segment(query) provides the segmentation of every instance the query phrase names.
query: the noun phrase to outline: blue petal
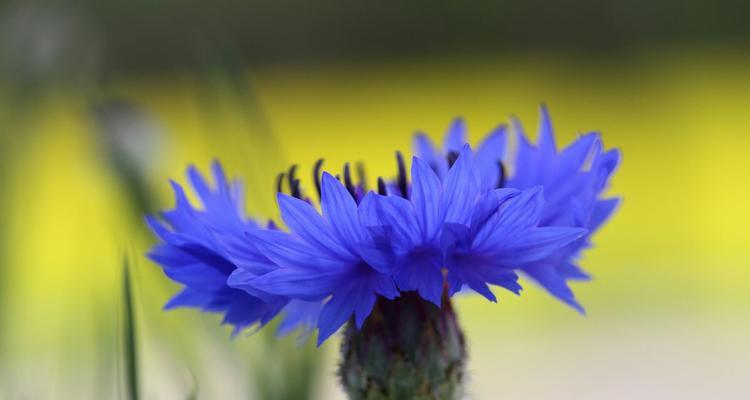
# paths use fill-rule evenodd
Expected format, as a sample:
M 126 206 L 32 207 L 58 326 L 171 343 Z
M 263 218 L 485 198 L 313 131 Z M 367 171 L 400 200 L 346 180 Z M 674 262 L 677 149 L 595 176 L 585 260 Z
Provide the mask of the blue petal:
M 497 302 L 497 298 L 486 283 L 480 279 L 478 279 L 473 276 L 467 280 L 467 284 L 470 288 L 478 293 L 492 302 Z
M 277 268 L 275 264 L 258 250 L 247 236 L 243 233 L 239 236 L 232 234 L 227 234 L 212 230 L 212 234 L 223 255 L 237 267 L 257 275 L 269 272 Z
M 470 220 L 473 209 L 480 193 L 479 178 L 476 170 L 473 165 L 473 155 L 468 145 L 465 145 L 458 158 L 449 171 L 447 176 L 443 185 L 444 189 L 443 206 L 445 222 L 468 224 Z
M 351 253 L 339 244 L 338 240 L 334 237 L 328 224 L 318 212 L 309 203 L 285 194 L 279 192 L 278 201 L 282 218 L 292 231 L 317 248 L 326 250 L 333 255 L 343 257 L 351 257 Z
M 446 223 L 443 228 L 441 239 L 441 247 L 446 255 L 447 254 L 457 252 L 467 252 L 471 249 L 472 241 L 471 232 L 469 228 L 462 224 Z
M 466 260 L 463 259 L 462 255 L 469 253 L 471 249 L 471 233 L 470 228 L 462 224 L 446 223 L 443 228 L 441 240 L 441 245 L 444 255 L 444 265 L 448 269 L 447 280 L 449 288 L 449 295 L 451 296 L 460 291 L 467 282 L 467 278 L 464 269 Z M 474 282 L 478 292 L 482 292 L 484 288 Z M 494 297 L 488 289 L 484 294 L 487 295 L 488 291 L 490 300 L 494 301 Z
M 580 173 L 563 179 L 556 180 L 557 184 L 547 184 L 545 187 L 545 192 L 547 199 L 541 222 L 542 225 L 553 225 L 568 224 L 577 219 L 575 216 L 579 210 L 573 208 L 585 204 L 587 209 L 589 203 L 596 195 L 592 189 L 593 180 L 595 176 L 591 173 Z
M 247 296 L 240 299 L 235 299 L 227 310 L 222 323 L 234 325 L 234 329 L 232 335 L 236 336 L 241 330 L 254 324 L 259 323 L 261 327 L 271 321 L 283 308 L 287 301 L 283 300 L 270 303 L 266 303 L 258 299 Z
M 414 156 L 411 169 L 412 183 L 411 200 L 416 214 L 416 218 L 421 230 L 422 240 L 425 243 L 431 241 L 437 233 L 442 223 L 441 212 L 441 199 L 442 189 L 440 181 L 438 177 L 429 167 L 425 162 Z
M 551 119 L 546 105 L 542 104 L 540 107 L 541 119 L 540 123 L 538 145 L 542 155 L 546 158 L 549 157 L 553 157 L 556 153 L 556 147 L 554 137 L 554 132 L 552 126 Z
M 209 266 L 222 272 L 226 277 L 236 268 L 233 264 L 223 256 L 212 249 L 201 244 L 193 243 L 188 243 L 179 247 L 180 250 L 188 254 L 196 260 L 196 262 Z
M 269 293 L 262 288 L 258 286 L 255 280 L 260 276 L 242 269 L 235 269 L 226 280 L 226 284 L 230 287 L 240 290 L 265 301 L 272 301 L 281 297 L 277 294 L 273 294 Z
M 493 302 L 497 301 L 495 296 L 481 277 L 471 271 L 474 266 L 474 263 L 470 261 L 466 263 L 459 259 L 449 259 L 447 260 L 448 274 L 447 278 L 450 286 L 450 296 L 461 290 L 464 284 L 468 285 L 471 289 Z
M 488 192 L 481 196 L 474 209 L 471 220 L 471 228 L 472 236 L 476 236 L 478 232 L 487 222 L 492 215 L 496 213 L 499 207 L 506 201 L 519 195 L 522 192 L 516 189 L 502 188 L 489 192 Z
M 245 188 L 243 182 L 235 178 L 230 185 L 229 190 L 227 194 L 233 203 L 236 210 L 237 215 L 245 216 L 244 204 L 245 206 Z M 255 221 L 248 221 L 251 225 L 256 226 Z
M 173 229 L 173 231 L 178 232 L 184 236 L 195 237 L 200 237 L 205 233 L 204 224 L 197 211 L 192 206 L 188 200 L 186 195 L 182 187 L 174 181 L 170 181 L 175 194 L 176 204 L 175 208 L 171 210 L 161 213 L 162 217 Z
M 190 210 L 194 210 L 188 199 L 182 186 L 178 183 L 172 180 L 169 181 L 171 185 L 175 196 L 176 203 L 175 208 L 185 210 L 185 211 Z
M 336 258 L 331 257 L 329 253 L 312 246 L 303 240 L 287 233 L 278 231 L 262 230 L 254 230 L 246 232 L 253 242 L 254 246 L 259 249 L 262 253 L 276 264 L 283 268 L 288 267 L 316 269 L 340 269 L 346 267 L 350 263 Z
M 431 139 L 422 133 L 415 134 L 413 147 L 414 153 L 428 164 L 438 176 L 443 177 L 448 170 L 447 160 L 440 150 L 438 150 Z
M 467 143 L 467 131 L 465 122 L 463 118 L 457 117 L 452 122 L 447 131 L 445 136 L 444 147 L 446 152 L 460 152 L 465 144 Z
M 197 290 L 189 287 L 184 289 L 174 296 L 165 304 L 164 309 L 167 310 L 184 307 L 202 308 L 207 304 L 211 303 L 215 298 L 213 292 Z
M 215 182 L 217 191 L 220 193 L 229 193 L 229 187 L 227 178 L 221 165 L 218 160 L 213 160 L 210 167 Z
M 354 311 L 357 299 L 351 297 L 349 291 L 343 291 L 333 295 L 333 296 L 323 307 L 319 316 L 318 323 L 318 327 L 319 331 L 318 335 L 317 344 L 319 346 L 329 337 L 339 329 L 350 317 Z
M 360 204 L 360 209 L 363 216 L 363 222 L 369 226 L 367 228 L 388 227 L 387 233 L 390 235 L 390 241 L 395 248 L 403 249 L 407 251 L 417 244 L 421 242 L 421 234 L 418 223 L 415 217 L 413 208 L 410 202 L 400 197 L 392 196 L 384 196 L 372 194 L 365 197 Z
M 506 201 L 521 194 L 522 192 L 521 190 L 512 188 L 499 188 L 501 189 L 496 189 L 492 192 L 497 199 L 498 204 L 502 204 Z
M 166 242 L 172 233 L 166 225 L 153 216 L 150 215 L 145 217 L 148 225 L 151 229 L 154 234 L 162 240 Z
M 322 305 L 322 302 L 316 301 L 312 302 L 299 300 L 291 300 L 283 310 L 284 316 L 278 327 L 277 333 L 282 336 L 286 335 L 299 328 L 303 329 L 303 333 L 307 333 L 312 330 L 316 326 Z
M 376 293 L 388 298 L 399 296 L 397 290 L 388 276 L 374 271 L 365 265 L 360 265 L 361 268 L 356 275 L 349 278 L 346 283 L 340 284 L 328 302 L 323 306 L 318 321 L 319 334 L 318 339 L 318 346 L 334 333 L 354 314 L 357 328 L 361 327 L 365 320 L 369 316 L 377 298 Z
M 476 155 L 476 163 L 480 172 L 481 180 L 481 186 L 483 190 L 491 189 L 496 187 L 499 180 L 499 168 L 498 164 L 504 157 L 505 148 L 507 139 L 507 129 L 505 125 L 501 125 L 488 135 L 481 143 L 478 148 Z
M 451 290 L 451 294 L 459 291 L 464 284 L 468 285 L 471 289 L 481 294 L 489 300 L 495 302 L 496 298 L 487 285 L 488 284 L 498 285 L 516 294 L 520 293 L 521 287 L 517 282 L 518 277 L 511 268 L 504 265 L 503 261 L 490 256 L 489 257 L 468 253 L 458 253 L 450 255 L 446 259 L 446 265 L 448 269 L 448 280 Z
M 353 249 L 355 244 L 365 240 L 365 234 L 358 215 L 357 205 L 352 196 L 340 182 L 328 173 L 324 171 L 322 179 L 322 198 L 321 203 L 324 215 L 331 223 L 334 231 L 340 243 L 346 243 L 350 249 Z
M 553 255 L 557 251 L 576 240 L 584 236 L 588 231 L 581 228 L 555 227 L 545 227 L 543 228 L 538 228 L 519 237 L 514 240 L 496 241 L 497 245 L 495 248 L 483 248 L 480 252 L 485 255 L 496 255 L 494 262 L 510 268 L 517 268 L 527 264 L 542 260 Z
M 400 296 L 400 293 L 397 288 L 395 283 L 390 275 L 379 273 L 372 273 L 367 279 L 367 283 L 372 290 L 374 292 L 388 299 L 393 299 Z
M 556 266 L 557 271 L 564 279 L 569 280 L 586 281 L 591 280 L 591 275 L 572 262 L 567 261 L 561 263 Z
M 612 149 L 601 155 L 595 160 L 595 164 L 592 168 L 597 174 L 596 190 L 600 191 L 606 188 L 610 176 L 619 165 L 622 157 L 620 151 L 617 149 Z
M 544 205 L 541 187 L 525 190 L 518 196 L 507 199 L 495 214 L 491 216 L 475 235 L 473 244 L 475 249 L 482 251 L 487 251 L 502 244 L 523 236 L 523 233 L 529 231 L 538 224 Z
M 327 270 L 295 268 L 279 268 L 279 269 L 246 281 L 240 281 L 238 274 L 232 274 L 230 284 L 239 288 L 247 288 L 264 291 L 268 293 L 309 301 L 321 300 L 335 291 L 343 282 L 341 270 Z
M 600 140 L 598 133 L 590 133 L 580 137 L 575 141 L 564 149 L 557 158 L 556 167 L 554 174 L 558 179 L 564 179 L 582 171 L 585 163 L 591 154 L 594 148 Z
M 589 230 L 593 232 L 599 229 L 609 218 L 619 205 L 621 199 L 617 198 L 596 201 L 588 226 Z
M 200 172 L 193 164 L 188 167 L 188 178 L 193 188 L 198 195 L 202 202 L 204 207 L 209 208 L 210 206 L 209 202 L 212 196 L 211 190 L 209 185 L 206 181 L 204 176 Z
M 380 195 L 374 192 L 370 191 L 361 200 L 358 208 L 360 220 L 363 225 L 367 228 L 382 226 L 379 214 L 378 207 L 375 203 Z
M 543 176 L 550 167 L 548 162 L 541 162 L 538 152 L 528 140 L 520 127 L 520 123 L 515 119 L 516 132 L 518 147 L 516 154 L 514 173 L 509 180 L 508 186 L 520 189 L 524 189 L 543 183 Z
M 387 274 L 390 273 L 394 265 L 396 256 L 392 247 L 388 241 L 385 240 L 381 242 L 375 241 L 362 242 L 356 245 L 356 252 L 364 259 L 366 263 L 379 272 Z M 382 227 L 381 232 L 388 230 L 388 227 Z
M 418 249 L 410 254 L 401 261 L 393 274 L 393 278 L 401 291 L 416 291 L 426 300 L 440 306 L 443 288 L 442 259 L 442 255 L 438 249 Z
M 355 315 L 355 323 L 357 328 L 361 329 L 365 320 L 370 314 L 377 299 L 376 295 L 372 293 L 362 293 L 359 297 L 355 303 L 355 307 L 354 311 Z
M 520 284 L 518 284 L 518 276 L 514 271 L 497 268 L 488 268 L 483 271 L 483 280 L 490 284 L 502 287 L 511 292 L 517 295 L 519 295 L 522 288 Z
M 225 287 L 227 276 L 215 269 L 201 264 L 194 264 L 175 267 L 164 267 L 163 269 L 165 274 L 174 281 L 196 289 L 209 290 L 218 290 Z
M 585 314 L 585 311 L 575 298 L 574 294 L 567 284 L 564 278 L 558 275 L 550 265 L 542 264 L 526 267 L 523 271 L 526 273 L 555 297 L 577 310 L 580 314 Z
M 172 267 L 188 265 L 192 264 L 196 262 L 195 258 L 178 247 L 165 244 L 158 244 L 151 249 L 147 254 L 148 258 L 160 265 Z

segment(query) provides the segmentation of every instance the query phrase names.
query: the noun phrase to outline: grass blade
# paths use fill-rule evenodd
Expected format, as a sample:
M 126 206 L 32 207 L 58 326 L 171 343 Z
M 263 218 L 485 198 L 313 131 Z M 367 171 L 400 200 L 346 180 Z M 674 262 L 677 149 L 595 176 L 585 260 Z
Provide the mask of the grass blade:
M 134 305 L 132 288 L 130 276 L 130 266 L 128 258 L 125 256 L 123 267 L 122 310 L 123 321 L 122 322 L 122 359 L 124 370 L 125 388 L 126 394 L 125 398 L 131 400 L 139 400 L 138 362 L 136 329 L 134 317 Z

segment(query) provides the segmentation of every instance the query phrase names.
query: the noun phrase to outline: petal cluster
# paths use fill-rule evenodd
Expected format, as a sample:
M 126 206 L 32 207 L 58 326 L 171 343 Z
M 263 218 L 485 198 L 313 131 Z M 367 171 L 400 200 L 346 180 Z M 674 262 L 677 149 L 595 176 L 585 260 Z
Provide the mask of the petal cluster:
M 372 309 L 378 296 L 393 298 L 399 294 L 390 276 L 367 263 L 363 257 L 361 248 L 366 246 L 371 239 L 359 217 L 357 205 L 354 198 L 342 183 L 328 173 L 324 173 L 322 179 L 321 215 L 309 202 L 279 193 L 278 201 L 283 221 L 289 228 L 289 232 L 270 230 L 255 230 L 248 233 L 251 244 L 274 262 L 277 269 L 250 279 L 230 279 L 229 283 L 250 292 L 260 290 L 282 296 L 313 302 L 325 301 L 318 317 L 317 325 L 319 329 L 318 340 L 320 344 L 353 316 L 358 327 L 362 325 Z
M 514 173 L 508 183 L 509 187 L 526 188 L 541 184 L 545 189 L 546 203 L 539 223 L 544 226 L 579 227 L 587 229 L 588 234 L 550 256 L 525 268 L 524 272 L 560 300 L 583 312 L 583 308 L 576 300 L 572 291 L 566 283 L 570 280 L 586 280 L 591 277 L 576 264 L 582 251 L 590 246 L 590 238 L 611 216 L 620 202 L 620 198 L 604 198 L 603 194 L 607 187 L 612 174 L 620 163 L 621 153 L 616 149 L 604 151 L 599 133 L 586 133 L 562 150 L 558 150 L 555 143 L 551 120 L 546 108 L 542 106 L 542 113 L 537 145 L 531 144 L 526 137 L 519 122 L 515 121 L 518 145 Z
M 290 173 L 291 195 L 279 193 L 277 198 L 284 229 L 256 224 L 245 216 L 241 184 L 228 181 L 217 162 L 212 167 L 215 183 L 213 187 L 191 166 L 187 175 L 202 205 L 193 208 L 180 186 L 174 183 L 176 207 L 148 220 L 161 241 L 149 255 L 164 268 L 165 274 L 185 287 L 167 306 L 187 306 L 220 313 L 238 330 L 256 324 L 262 325 L 282 313 L 280 333 L 289 333 L 298 327 L 317 328 L 319 345 L 350 320 L 358 329 L 369 316 L 378 298 L 392 299 L 411 290 L 439 307 L 449 297 L 467 288 L 495 302 L 492 285 L 520 294 L 519 274 L 529 276 L 557 298 L 582 311 L 566 282 L 589 277 L 575 264 L 583 249 L 590 247 L 590 237 L 612 213 L 619 200 L 601 198 L 610 177 L 619 162 L 619 151 L 604 151 L 598 134 L 585 134 L 560 152 L 556 149 L 548 114 L 543 108 L 539 143 L 531 144 L 516 123 L 517 150 L 513 155 L 506 151 L 508 130 L 502 125 L 485 137 L 475 153 L 467 143 L 465 123 L 457 118 L 449 129 L 442 149 L 420 133 L 415 138 L 415 152 L 408 175 L 399 155 L 399 177 L 391 182 L 380 181 L 377 192 L 365 190 L 363 182 L 353 185 L 347 166 L 341 179 L 327 172 L 315 173 L 320 199 L 319 209 L 302 192 Z
M 215 161 L 211 167 L 214 183 L 213 187 L 194 166 L 188 168 L 188 179 L 201 203 L 201 207 L 194 207 L 189 200 L 183 186 L 171 181 L 176 203 L 175 208 L 147 218 L 147 222 L 160 241 L 148 254 L 149 258 L 161 265 L 166 275 L 184 287 L 166 304 L 165 309 L 184 307 L 197 308 L 203 311 L 221 313 L 224 317 L 223 322 L 233 326 L 235 334 L 243 329 L 257 324 L 264 325 L 284 310 L 287 317 L 281 327 L 287 329 L 302 325 L 308 322 L 298 314 L 302 311 L 311 316 L 310 310 L 299 310 L 299 305 L 285 297 L 269 295 L 260 291 L 251 294 L 245 291 L 229 286 L 228 279 L 237 269 L 236 261 L 252 259 L 256 268 L 268 270 L 276 267 L 261 254 L 242 244 L 246 232 L 260 229 L 259 225 L 244 215 L 244 190 L 241 181 L 229 182 L 219 163 Z
M 551 118 L 546 107 L 542 106 L 537 144 L 530 143 L 518 119 L 513 120 L 517 150 L 512 154 L 506 151 L 507 131 L 503 125 L 483 138 L 476 156 L 484 187 L 490 187 L 497 182 L 497 186 L 521 190 L 542 187 L 544 192 L 544 201 L 538 223 L 539 227 L 566 227 L 587 229 L 587 233 L 578 239 L 538 260 L 523 266 L 520 270 L 547 290 L 550 294 L 581 312 L 583 308 L 576 299 L 568 284 L 569 280 L 587 280 L 591 277 L 577 265 L 583 250 L 591 246 L 590 238 L 613 214 L 620 202 L 619 198 L 605 198 L 604 194 L 608 186 L 610 178 L 620 164 L 621 154 L 618 149 L 604 150 L 600 135 L 594 132 L 581 135 L 572 143 L 560 151 L 556 147 Z M 443 158 L 455 149 L 455 143 L 461 140 L 466 141 L 466 129 L 461 119 L 456 119 L 446 133 L 444 150 L 439 150 L 425 135 L 419 134 L 415 136 L 414 146 L 416 153 L 432 165 L 436 173 L 441 173 Z M 492 167 L 497 165 L 502 178 L 498 181 Z

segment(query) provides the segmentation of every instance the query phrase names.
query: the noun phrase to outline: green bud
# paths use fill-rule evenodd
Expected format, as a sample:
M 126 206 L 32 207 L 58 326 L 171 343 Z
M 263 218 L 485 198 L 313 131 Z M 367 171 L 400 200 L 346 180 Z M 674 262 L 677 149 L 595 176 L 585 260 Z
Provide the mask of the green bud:
M 441 308 L 422 299 L 415 292 L 407 292 L 395 300 L 380 298 L 362 328 L 358 330 L 352 320 L 348 323 L 341 348 L 341 362 L 339 373 L 343 387 L 351 400 L 454 400 L 462 398 L 467 354 L 464 339 L 448 296 L 443 296 Z

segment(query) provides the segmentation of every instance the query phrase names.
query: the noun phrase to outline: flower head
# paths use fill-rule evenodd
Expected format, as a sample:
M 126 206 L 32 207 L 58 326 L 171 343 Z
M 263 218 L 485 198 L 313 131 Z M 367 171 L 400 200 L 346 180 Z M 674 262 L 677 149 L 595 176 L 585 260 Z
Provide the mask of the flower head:
M 204 208 L 192 208 L 180 186 L 173 183 L 177 199 L 176 209 L 162 213 L 162 220 L 148 219 L 162 242 L 149 253 L 172 279 L 186 286 L 167 306 L 188 306 L 225 313 L 225 320 L 239 329 L 257 323 L 263 325 L 280 313 L 286 316 L 279 329 L 284 334 L 298 326 L 317 327 L 319 345 L 349 320 L 357 330 L 363 326 L 379 298 L 394 299 L 406 291 L 440 307 L 451 296 L 466 287 L 495 302 L 492 284 L 520 294 L 519 273 L 528 275 L 558 299 L 582 311 L 566 282 L 588 277 L 575 263 L 583 249 L 590 246 L 589 238 L 613 212 L 618 200 L 601 198 L 620 157 L 616 150 L 604 152 L 598 134 L 585 134 L 561 152 L 556 150 L 548 114 L 543 108 L 539 145 L 529 144 L 516 122 L 518 149 L 515 155 L 506 154 L 506 128 L 502 124 L 482 141 L 475 154 L 466 142 L 465 122 L 456 118 L 447 132 L 444 149 L 439 149 L 422 133 L 415 138 L 416 152 L 409 174 L 402 156 L 397 152 L 398 177 L 391 181 L 378 179 L 377 191 L 367 191 L 363 172 L 355 185 L 347 165 L 340 176 L 321 171 L 322 160 L 315 165 L 314 177 L 320 200 L 320 211 L 303 193 L 294 168 L 279 176 L 277 199 L 285 229 L 273 224 L 263 227 L 245 217 L 242 207 L 242 193 L 238 182 L 229 183 L 217 163 L 212 166 L 216 187 L 212 189 L 194 167 L 189 169 L 190 180 Z M 506 177 L 509 160 L 515 160 L 512 174 Z M 288 194 L 282 192 L 285 176 L 288 180 Z

